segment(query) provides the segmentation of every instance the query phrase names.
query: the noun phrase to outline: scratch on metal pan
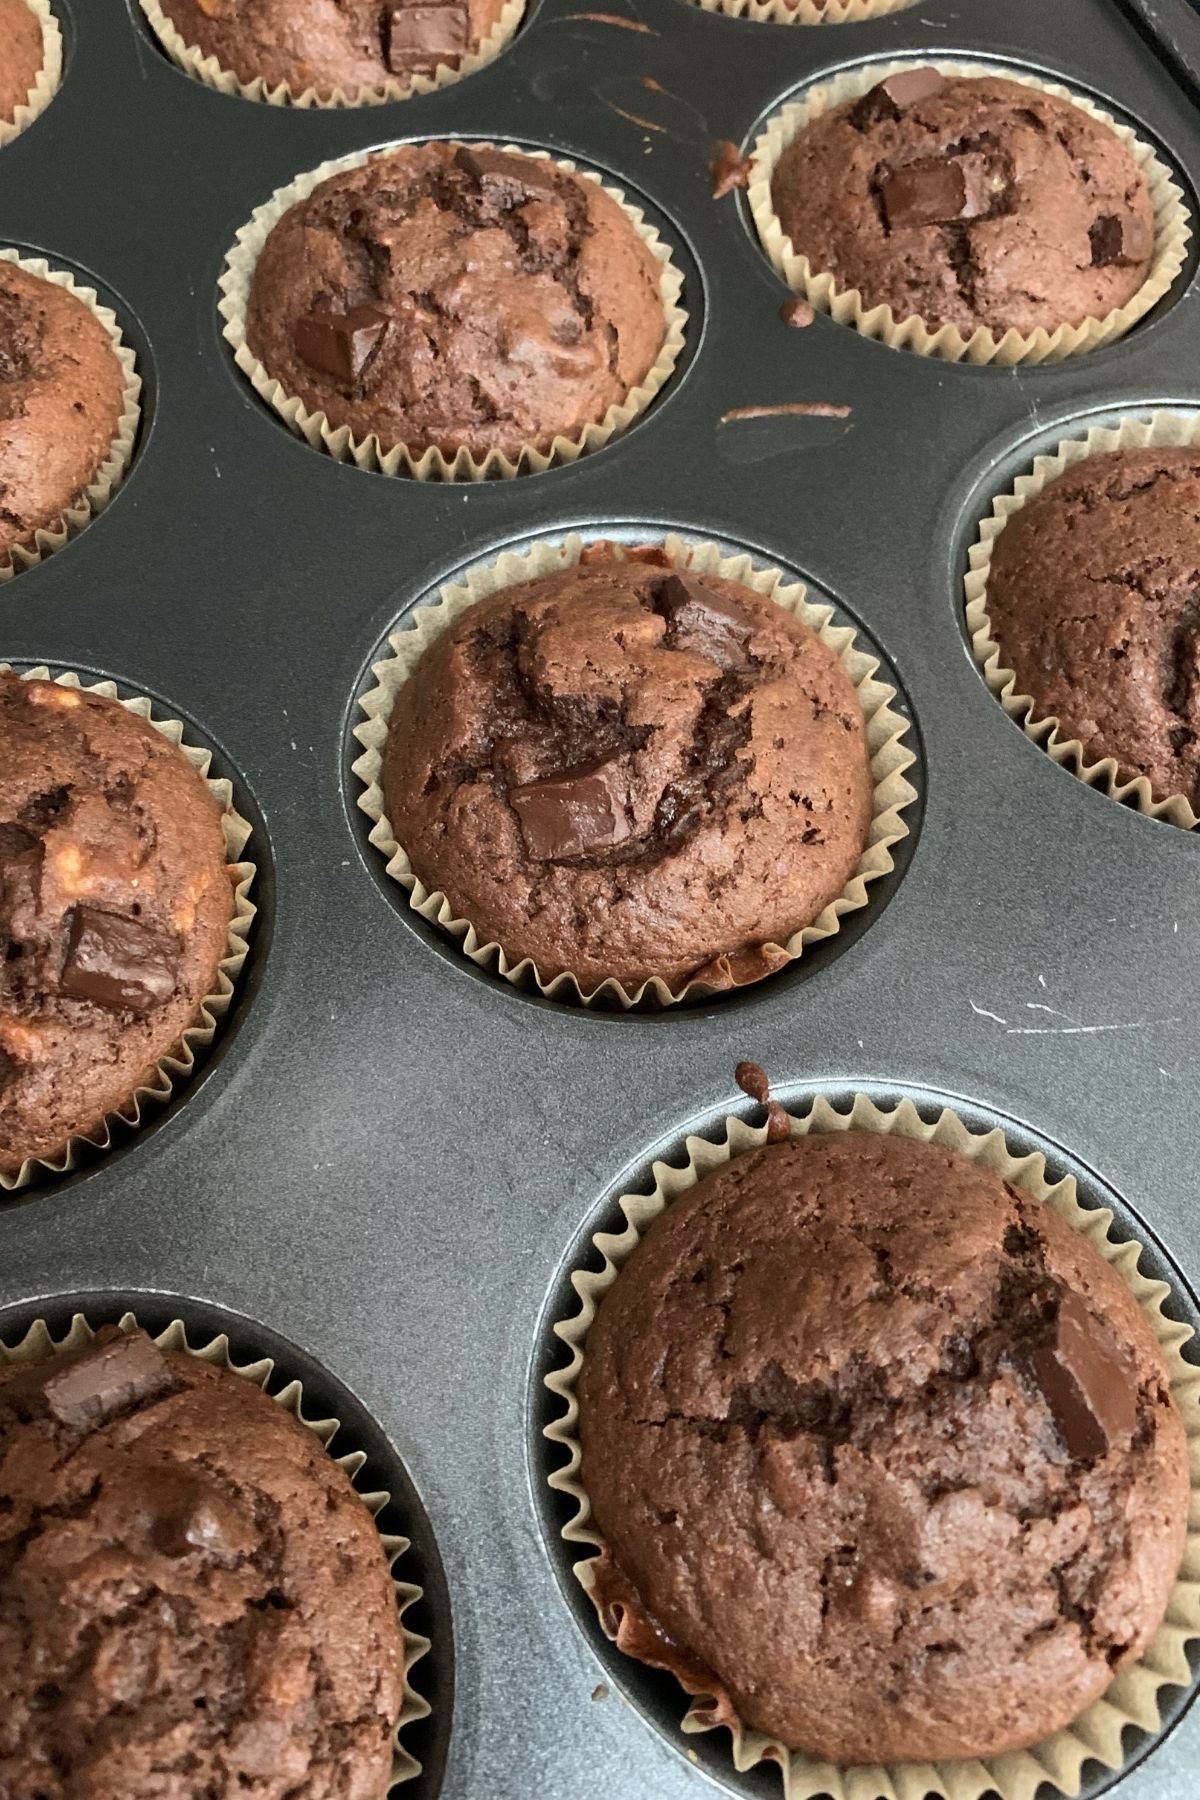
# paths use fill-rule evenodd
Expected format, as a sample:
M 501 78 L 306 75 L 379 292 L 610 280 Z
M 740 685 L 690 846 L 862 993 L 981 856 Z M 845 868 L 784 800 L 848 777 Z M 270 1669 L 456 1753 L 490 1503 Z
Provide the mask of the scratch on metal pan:
M 562 22 L 591 22 L 610 25 L 645 35 L 658 36 L 657 32 L 647 24 L 618 15 L 596 11 L 583 11 L 563 16 Z
M 757 405 L 734 408 L 722 414 L 718 423 L 724 424 L 746 420 L 783 416 L 809 416 L 841 419 L 850 416 L 852 408 L 846 405 L 823 402 L 792 402 L 770 405 Z

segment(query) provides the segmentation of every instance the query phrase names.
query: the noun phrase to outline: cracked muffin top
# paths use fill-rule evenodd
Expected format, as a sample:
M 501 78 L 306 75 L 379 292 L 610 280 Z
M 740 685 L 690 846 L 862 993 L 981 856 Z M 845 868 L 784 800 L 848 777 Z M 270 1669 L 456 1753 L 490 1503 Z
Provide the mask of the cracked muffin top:
M 485 942 L 498 941 L 513 962 L 531 956 L 544 980 L 572 971 L 586 994 L 612 976 L 631 992 L 656 976 L 673 989 L 693 978 L 718 987 L 759 979 L 787 959 L 776 949 L 841 893 L 857 865 L 872 817 L 872 789 L 864 718 L 851 682 L 834 653 L 779 604 L 739 584 L 675 568 L 660 550 L 618 562 L 596 545 L 587 562 L 497 592 L 472 607 L 431 643 L 394 700 L 381 779 L 388 821 L 426 888 L 443 891 Z
M 388 1789 L 392 1734 L 403 1696 L 403 1644 L 390 1572 L 374 1522 L 348 1479 L 311 1432 L 244 1377 L 181 1352 L 161 1352 L 148 1336 L 105 1327 L 88 1349 L 0 1369 L 0 1666 L 5 1670 L 5 1704 L 0 1714 L 0 1794 L 54 1800 L 228 1800 L 252 1794 L 259 1800 L 382 1800 Z
M 338 89 L 349 95 L 398 81 L 407 86 L 415 75 L 432 77 L 441 64 L 457 70 L 464 56 L 478 49 L 497 24 L 505 0 L 411 0 L 402 4 L 381 4 L 379 0 L 159 0 L 163 10 L 188 45 L 211 57 L 248 86 L 261 77 L 271 89 L 284 82 L 297 94 L 313 89 L 326 98 Z
M 26 104 L 42 70 L 45 59 L 45 47 L 41 23 L 25 0 L 0 0 L 0 122 L 13 124 L 18 107 Z
M 13 1174 L 28 1157 L 52 1157 L 74 1135 L 96 1133 L 106 1115 L 124 1106 L 194 1020 L 202 998 L 215 990 L 234 903 L 220 813 L 201 776 L 155 727 L 113 700 L 0 671 L 0 1171 Z
M 0 260 L 0 558 L 15 546 L 30 544 L 40 527 L 53 527 L 93 480 L 114 441 L 124 406 L 124 376 L 110 336 L 94 313 L 70 292 L 11 263 Z
M 1188 1500 L 1187 1441 L 1154 1332 L 1121 1276 L 1063 1218 L 990 1172 L 939 1147 L 897 1136 L 838 1132 L 801 1137 L 738 1157 L 672 1202 L 630 1256 L 590 1325 L 578 1389 L 583 1483 L 607 1546 L 595 1596 L 634 1652 L 724 1700 L 745 1723 L 836 1764 L 989 1756 L 1030 1744 L 1074 1720 L 1147 1645 L 1162 1618 L 1184 1549 Z
M 1181 793 L 1200 814 L 1200 448 L 1163 447 L 1092 456 L 1075 465 L 1009 519 L 995 541 L 985 601 L 1004 666 L 1016 671 L 1017 691 L 1034 697 L 1034 717 L 1058 716 L 1061 736 L 1081 741 L 1088 761 L 1115 758 L 1123 781 L 1144 775 L 1158 800 Z
M 1025 335 L 1106 315 L 1131 300 L 1150 272 L 1154 243 L 1153 211 L 1145 180 L 1124 143 L 1106 126 L 1067 100 L 1000 78 L 949 78 L 927 68 L 900 72 L 817 118 L 780 156 L 771 187 L 782 228 L 816 271 L 828 271 L 841 289 L 859 289 L 866 307 L 888 304 L 898 319 L 917 314 L 935 329 L 949 324 L 968 337 L 981 325 L 998 336 L 1011 328 Z
M 374 433 L 385 447 L 467 449 L 479 459 L 495 449 L 516 460 L 526 444 L 547 451 L 556 434 L 574 438 L 640 383 L 657 358 L 666 332 L 658 263 L 621 209 L 601 188 L 546 161 L 479 148 L 435 143 L 402 148 L 324 181 L 274 225 L 255 268 L 246 326 L 248 347 L 288 392 L 362 438 Z

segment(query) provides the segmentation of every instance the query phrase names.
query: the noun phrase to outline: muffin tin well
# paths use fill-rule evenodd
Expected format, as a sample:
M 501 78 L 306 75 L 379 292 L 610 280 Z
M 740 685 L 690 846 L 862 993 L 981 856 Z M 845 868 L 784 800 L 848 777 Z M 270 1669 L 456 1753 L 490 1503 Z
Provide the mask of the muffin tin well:
M 555 1296 L 605 1208 L 687 1129 L 706 1130 L 734 1107 L 733 1065 L 753 1057 L 795 1105 L 818 1093 L 939 1098 L 1040 1148 L 1148 1246 L 1192 1318 L 1200 1261 L 1193 1125 L 1200 980 L 1200 836 L 1142 818 L 1069 778 L 1005 716 L 972 662 L 963 621 L 962 572 L 981 514 L 1034 453 L 1094 421 L 1158 406 L 1200 410 L 1197 242 L 1169 297 L 1120 342 L 1063 363 L 1001 372 L 896 353 L 822 317 L 797 330 L 778 319 L 787 290 L 761 253 L 740 197 L 711 198 L 715 141 L 748 145 L 782 98 L 851 60 L 964 59 L 1044 70 L 1133 122 L 1177 173 L 1195 218 L 1200 148 L 1200 24 L 1185 0 L 927 0 L 857 24 L 791 29 L 677 0 L 535 0 L 505 54 L 464 81 L 390 106 L 318 109 L 249 104 L 177 69 L 144 28 L 139 0 L 53 0 L 70 50 L 63 88 L 34 126 L 0 150 L 0 238 L 99 281 L 139 354 L 146 411 L 135 464 L 106 514 L 58 553 L 0 588 L 0 660 L 115 675 L 211 741 L 255 829 L 259 920 L 240 995 L 211 1059 L 166 1114 L 119 1151 L 0 1210 L 0 1324 L 6 1340 L 62 1297 L 219 1317 L 319 1387 L 326 1368 L 364 1399 L 381 1459 L 397 1444 L 412 1486 L 389 1474 L 421 1559 L 435 1650 L 421 1666 L 431 1713 L 421 1800 L 566 1800 L 593 1792 L 692 1800 L 709 1790 L 781 1797 L 777 1774 L 737 1776 L 718 1737 L 679 1742 L 677 1705 L 580 1628 L 547 1506 L 541 1381 Z M 602 1030 L 584 1010 L 514 996 L 410 914 L 367 839 L 352 775 L 358 700 L 386 635 L 443 580 L 504 548 L 569 532 L 639 537 L 669 528 L 742 547 L 813 580 L 878 651 L 914 722 L 919 800 L 891 876 L 827 947 L 748 993 Z M 228 247 L 257 204 L 302 171 L 376 145 L 437 136 L 530 144 L 596 169 L 646 206 L 685 274 L 686 357 L 646 415 L 600 452 L 532 480 L 461 483 L 381 480 L 307 449 L 252 391 L 224 344 L 217 288 Z M 1179 1691 L 1160 1739 L 1131 1745 L 1124 1771 L 1088 1779 L 1123 1800 L 1194 1800 L 1200 1711 Z

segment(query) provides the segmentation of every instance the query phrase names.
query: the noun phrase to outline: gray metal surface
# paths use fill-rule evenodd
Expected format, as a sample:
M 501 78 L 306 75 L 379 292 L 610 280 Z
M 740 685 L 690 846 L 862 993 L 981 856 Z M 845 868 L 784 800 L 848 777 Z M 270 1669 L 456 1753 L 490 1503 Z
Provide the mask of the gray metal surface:
M 656 1147 L 734 1107 L 733 1062 L 751 1056 L 795 1099 L 821 1087 L 938 1092 L 1063 1150 L 1175 1264 L 1180 1289 L 1200 1265 L 1194 1146 L 1199 843 L 1090 792 L 1026 741 L 985 690 L 959 622 L 961 573 L 972 521 L 1034 451 L 1102 410 L 1200 404 L 1200 299 L 1193 260 L 1169 301 L 1123 343 L 1059 367 L 1013 373 L 957 368 L 891 351 L 821 319 L 803 332 L 776 323 L 782 293 L 734 201 L 711 202 L 707 164 L 713 137 L 744 139 L 789 90 L 840 61 L 900 52 L 985 54 L 1057 75 L 1131 116 L 1196 186 L 1200 165 L 1196 105 L 1142 26 L 1195 27 L 1182 0 L 1127 11 L 1112 0 L 930 0 L 890 19 L 847 29 L 778 29 L 712 17 L 678 0 L 605 0 L 658 35 L 571 19 L 575 0 L 536 0 L 517 44 L 489 70 L 442 93 L 383 109 L 295 114 L 216 96 L 172 69 L 123 0 L 55 0 L 68 28 L 68 79 L 46 116 L 0 156 L 0 237 L 91 273 L 113 295 L 151 383 L 139 460 L 109 513 L 62 553 L 0 591 L 0 657 L 98 671 L 150 693 L 215 741 L 262 824 L 255 841 L 264 909 L 248 983 L 218 1052 L 168 1116 L 109 1159 L 0 1213 L 0 1332 L 75 1291 L 196 1296 L 278 1333 L 356 1394 L 402 1456 L 445 1563 L 454 1638 L 430 1553 L 434 1688 L 453 1718 L 444 1773 L 436 1731 L 413 1800 L 564 1800 L 584 1793 L 690 1800 L 706 1783 L 638 1714 L 657 1700 L 632 1673 L 623 1698 L 590 1699 L 606 1668 L 564 1599 L 543 1531 L 540 1379 L 545 1318 L 572 1250 Z M 524 1000 L 431 945 L 382 885 L 355 817 L 346 740 L 369 656 L 399 613 L 446 572 L 515 538 L 612 523 L 660 523 L 739 541 L 798 568 L 843 605 L 887 652 L 914 707 L 924 751 L 921 835 L 890 900 L 846 946 L 736 1000 L 648 1019 L 603 1018 Z M 478 488 L 420 486 L 337 466 L 291 437 L 240 380 L 219 337 L 214 284 L 235 229 L 274 187 L 326 157 L 391 139 L 459 133 L 562 149 L 649 198 L 687 254 L 693 356 L 686 374 L 626 438 L 572 469 Z M 1200 1714 L 1194 1709 L 1118 1783 L 1122 1800 L 1191 1800 L 1200 1770 Z M 728 407 L 790 400 L 848 402 L 851 418 L 719 426 Z M 708 1766 L 732 1771 L 714 1737 Z M 744 1791 L 779 1792 L 768 1773 Z

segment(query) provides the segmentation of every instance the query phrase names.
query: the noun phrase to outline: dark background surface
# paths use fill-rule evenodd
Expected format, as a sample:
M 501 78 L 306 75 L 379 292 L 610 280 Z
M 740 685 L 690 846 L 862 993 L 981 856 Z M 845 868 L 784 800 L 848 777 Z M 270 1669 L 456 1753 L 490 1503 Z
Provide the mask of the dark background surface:
M 563 1561 L 545 1496 L 540 1374 L 566 1262 L 653 1151 L 734 1108 L 733 1063 L 759 1059 L 786 1099 L 855 1088 L 949 1098 L 1078 1173 L 1172 1273 L 1183 1314 L 1200 1261 L 1194 1138 L 1200 843 L 1122 809 L 1057 768 L 1003 715 L 972 665 L 961 622 L 961 576 L 975 521 L 1035 453 L 1108 413 L 1200 404 L 1200 303 L 1193 257 L 1169 301 L 1123 343 L 1057 367 L 1011 371 L 964 369 L 891 351 L 823 320 L 797 333 L 776 321 L 783 290 L 753 241 L 741 201 L 711 202 L 707 162 L 716 136 L 752 142 L 763 116 L 825 68 L 867 56 L 980 54 L 1058 76 L 1133 120 L 1182 172 L 1193 208 L 1200 144 L 1196 108 L 1133 17 L 1113 0 L 932 0 L 862 27 L 793 30 L 728 20 L 675 0 L 604 0 L 655 35 L 571 19 L 577 0 L 536 0 L 514 48 L 470 82 L 380 110 L 292 113 L 216 96 L 169 65 L 126 0 L 56 0 L 67 29 L 68 78 L 47 114 L 0 156 L 0 237 L 96 276 L 140 351 L 149 404 L 138 461 L 108 514 L 59 555 L 0 590 L 0 656 L 114 675 L 211 738 L 257 818 L 262 920 L 249 977 L 219 1053 L 161 1124 L 77 1178 L 0 1211 L 0 1328 L 7 1334 L 63 1293 L 143 1289 L 209 1301 L 274 1329 L 355 1392 L 405 1460 L 417 1538 L 423 1502 L 445 1562 L 454 1626 L 430 1572 L 439 1652 L 419 1673 L 447 1727 L 451 1665 L 458 1684 L 444 1791 L 457 1800 L 566 1800 L 584 1792 L 683 1800 L 705 1790 L 676 1752 L 679 1695 L 633 1668 L 602 1665 L 594 1626 L 581 1633 L 557 1585 Z M 349 732 L 371 655 L 400 612 L 452 570 L 527 535 L 618 523 L 729 538 L 802 572 L 860 621 L 893 662 L 920 726 L 924 822 L 906 873 L 860 933 L 742 999 L 647 1020 L 606 1019 L 525 1001 L 432 945 L 379 872 L 356 811 Z M 662 217 L 688 274 L 691 363 L 624 440 L 572 469 L 475 489 L 391 481 L 332 463 L 290 436 L 241 381 L 220 338 L 214 287 L 234 231 L 273 189 L 324 158 L 397 138 L 458 133 L 546 146 L 601 168 Z M 1119 1783 L 1123 1800 L 1192 1800 L 1200 1756 L 1196 1711 Z M 852 416 L 721 427 L 727 408 L 788 400 L 847 402 Z M 778 1794 L 773 1772 L 735 1778 L 722 1736 L 689 1744 L 736 1791 Z M 1198 29 L 1180 0 L 1141 0 L 1188 51 Z M 431 1732 L 418 1800 L 438 1791 L 441 1740 Z

